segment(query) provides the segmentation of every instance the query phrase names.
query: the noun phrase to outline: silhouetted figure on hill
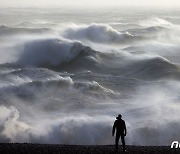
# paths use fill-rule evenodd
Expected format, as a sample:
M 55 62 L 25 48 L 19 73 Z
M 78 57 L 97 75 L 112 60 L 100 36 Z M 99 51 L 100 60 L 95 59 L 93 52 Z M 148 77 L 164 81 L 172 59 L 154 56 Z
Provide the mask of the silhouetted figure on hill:
M 126 125 L 124 120 L 120 119 L 122 118 L 121 114 L 119 114 L 118 117 L 115 118 L 118 120 L 115 120 L 112 131 L 112 135 L 113 137 L 116 129 L 115 147 L 117 153 L 118 149 L 119 138 L 121 137 L 121 139 L 124 153 L 126 151 L 125 148 L 125 137 L 127 133 Z

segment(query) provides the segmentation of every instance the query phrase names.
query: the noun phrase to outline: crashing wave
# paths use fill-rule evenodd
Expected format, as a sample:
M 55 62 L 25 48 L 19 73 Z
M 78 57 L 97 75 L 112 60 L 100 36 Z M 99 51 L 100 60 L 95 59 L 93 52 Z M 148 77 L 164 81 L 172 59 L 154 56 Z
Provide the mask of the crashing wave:
M 134 36 L 128 32 L 122 33 L 114 29 L 110 26 L 105 24 L 94 24 L 96 23 L 84 26 L 74 26 L 76 27 L 66 29 L 63 36 L 67 38 L 72 39 L 84 41 L 89 41 L 97 43 L 124 43 L 135 40 L 141 39 L 142 38 L 138 36 Z
M 25 44 L 23 48 L 22 54 L 20 58 L 17 63 L 23 65 L 28 66 L 26 65 L 37 66 L 57 66 L 62 64 L 67 63 L 71 61 L 77 57 L 80 53 L 88 47 L 82 45 L 81 43 L 77 42 L 68 42 L 57 39 L 39 39 L 41 40 L 37 40 L 31 41 Z

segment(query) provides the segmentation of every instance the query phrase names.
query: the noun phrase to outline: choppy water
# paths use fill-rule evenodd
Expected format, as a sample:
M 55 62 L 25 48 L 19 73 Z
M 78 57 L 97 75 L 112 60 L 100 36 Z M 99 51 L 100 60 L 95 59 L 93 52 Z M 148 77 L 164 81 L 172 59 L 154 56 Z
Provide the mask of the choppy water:
M 113 144 L 114 140 L 111 135 L 111 127 L 117 114 L 121 113 L 126 121 L 128 132 L 126 139 L 127 144 L 144 145 L 170 145 L 172 141 L 180 139 L 179 131 L 180 129 L 180 71 L 179 67 L 180 53 L 180 11 L 174 10 L 158 10 L 132 9 L 128 8 L 124 9 L 93 10 L 75 9 L 37 9 L 29 8 L 23 9 L 7 8 L 0 10 L 0 128 L 0 142 L 17 142 L 71 144 Z

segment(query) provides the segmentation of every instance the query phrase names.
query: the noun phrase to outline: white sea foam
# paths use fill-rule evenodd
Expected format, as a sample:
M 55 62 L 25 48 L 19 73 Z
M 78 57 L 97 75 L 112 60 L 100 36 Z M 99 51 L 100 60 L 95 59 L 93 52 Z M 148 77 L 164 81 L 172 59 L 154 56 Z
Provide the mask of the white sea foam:
M 64 36 L 71 39 L 80 40 L 85 40 L 97 43 L 120 43 L 132 38 L 133 36 L 132 34 L 128 33 L 122 33 L 114 29 L 110 26 L 105 24 L 99 24 L 93 23 L 93 24 L 82 26 L 76 26 L 76 25 L 73 27 L 68 29 L 64 32 Z

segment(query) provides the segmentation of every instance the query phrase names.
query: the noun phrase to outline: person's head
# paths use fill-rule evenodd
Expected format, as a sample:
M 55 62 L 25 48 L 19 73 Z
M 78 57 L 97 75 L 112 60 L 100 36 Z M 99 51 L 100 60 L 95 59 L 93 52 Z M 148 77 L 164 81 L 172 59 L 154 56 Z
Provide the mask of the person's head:
M 122 115 L 120 113 L 117 118 L 116 116 L 116 119 L 121 119 L 122 117 Z

